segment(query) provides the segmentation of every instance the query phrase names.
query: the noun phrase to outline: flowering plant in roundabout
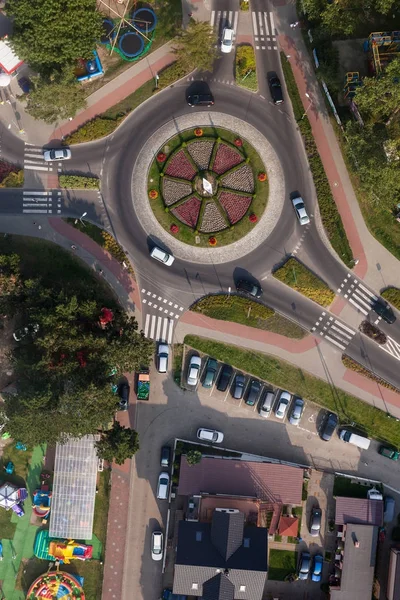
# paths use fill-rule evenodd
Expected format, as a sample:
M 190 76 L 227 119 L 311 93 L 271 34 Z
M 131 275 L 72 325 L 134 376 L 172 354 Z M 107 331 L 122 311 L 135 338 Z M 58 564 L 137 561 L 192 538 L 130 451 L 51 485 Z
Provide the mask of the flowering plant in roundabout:
M 221 129 L 202 127 L 197 127 L 183 132 L 178 136 L 167 141 L 164 147 L 160 149 L 150 167 L 148 177 L 148 195 L 152 200 L 150 205 L 157 219 L 164 228 L 175 237 L 189 244 L 212 247 L 224 245 L 234 242 L 248 233 L 260 219 L 265 209 L 268 197 L 268 187 L 267 178 L 260 180 L 259 173 L 265 173 L 265 166 L 255 149 L 246 141 L 233 132 Z M 159 159 L 160 155 L 166 156 L 162 163 Z

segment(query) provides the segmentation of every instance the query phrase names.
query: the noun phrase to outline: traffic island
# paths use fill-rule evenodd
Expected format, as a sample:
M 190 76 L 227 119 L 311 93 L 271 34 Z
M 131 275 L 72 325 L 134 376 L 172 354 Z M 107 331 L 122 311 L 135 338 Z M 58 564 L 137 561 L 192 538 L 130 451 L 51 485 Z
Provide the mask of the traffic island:
M 274 277 L 325 308 L 332 303 L 335 297 L 334 292 L 318 277 L 295 258 L 291 257 L 280 267 L 273 272 Z

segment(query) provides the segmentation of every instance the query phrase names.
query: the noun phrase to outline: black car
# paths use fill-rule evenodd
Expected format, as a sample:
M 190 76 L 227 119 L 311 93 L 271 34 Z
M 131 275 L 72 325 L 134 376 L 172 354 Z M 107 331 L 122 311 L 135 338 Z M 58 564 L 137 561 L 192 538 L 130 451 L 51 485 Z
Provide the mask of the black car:
M 219 391 L 225 392 L 227 388 L 233 372 L 233 368 L 230 365 L 224 364 L 220 372 L 220 373 L 216 387 Z
M 262 386 L 262 385 L 259 380 L 252 379 L 250 382 L 249 389 L 245 403 L 250 406 L 254 406 L 255 405 L 260 393 Z
M 328 413 L 322 426 L 320 433 L 322 440 L 326 441 L 330 440 L 338 424 L 338 416 L 334 413 Z
M 243 374 L 238 373 L 235 378 L 232 393 L 233 398 L 236 399 L 241 400 L 243 396 L 244 392 L 245 384 L 245 378 Z
M 128 410 L 130 389 L 128 384 L 126 383 L 122 383 L 121 385 L 120 383 L 118 390 L 118 394 L 120 399 L 119 404 L 119 409 L 122 410 Z
M 161 450 L 161 456 L 160 463 L 161 467 L 168 468 L 169 468 L 170 464 L 171 448 L 168 446 L 163 446 Z
M 237 292 L 241 292 L 249 295 L 256 298 L 260 298 L 263 292 L 263 291 L 259 285 L 256 285 L 247 280 L 239 280 L 236 285 Z
M 271 96 L 273 101 L 275 105 L 282 104 L 283 102 L 283 96 L 281 84 L 279 78 L 276 76 L 272 76 L 269 80 L 269 85 Z
M 18 79 L 18 84 L 20 88 L 24 94 L 28 94 L 30 91 L 31 87 L 31 83 L 29 79 L 25 77 L 22 77 Z
M 187 101 L 188 105 L 192 107 L 197 106 L 205 106 L 210 107 L 215 104 L 214 103 L 214 99 L 211 93 L 203 93 L 199 94 L 192 94 L 187 96 Z
M 387 304 L 380 300 L 377 300 L 372 307 L 375 312 L 386 322 L 389 324 L 392 324 L 397 320 L 391 307 Z

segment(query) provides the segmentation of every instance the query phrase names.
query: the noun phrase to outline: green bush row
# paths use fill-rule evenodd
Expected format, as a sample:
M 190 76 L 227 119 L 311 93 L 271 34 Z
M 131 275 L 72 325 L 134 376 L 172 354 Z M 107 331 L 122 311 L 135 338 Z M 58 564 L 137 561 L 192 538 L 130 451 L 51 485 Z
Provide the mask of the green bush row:
M 387 382 L 381 378 L 370 371 L 365 367 L 346 355 L 342 355 L 342 362 L 345 367 L 354 371 L 376 382 L 381 386 L 391 390 L 397 393 L 399 393 L 400 390 Z
M 311 126 L 307 117 L 304 113 L 304 109 L 290 63 L 283 52 L 281 52 L 281 59 L 282 67 L 288 91 L 292 104 L 295 117 L 302 135 L 317 194 L 320 211 L 323 224 L 331 244 L 344 263 L 351 268 L 354 264 L 354 259 L 343 224 L 342 220 L 333 197 L 323 164 L 320 157 L 312 132 Z
M 0 185 L 0 188 L 18 188 L 23 187 L 24 181 L 24 170 L 20 170 L 16 172 L 10 172 L 3 180 Z
M 176 61 L 159 72 L 158 88 L 161 89 L 167 87 L 173 83 L 187 75 L 190 72 L 187 67 L 180 62 L 181 61 Z
M 64 143 L 68 145 L 78 143 L 88 142 L 111 134 L 122 121 L 124 117 L 120 117 L 116 119 L 109 119 L 99 116 L 88 122 L 71 134 L 65 137 Z
M 273 276 L 279 280 L 320 305 L 325 307 L 330 305 L 333 301 L 335 296 L 334 292 L 327 286 L 325 282 L 315 275 L 296 259 L 292 257 L 287 260 L 282 267 L 273 272 Z
M 390 287 L 386 289 L 381 293 L 382 297 L 389 302 L 399 310 L 400 310 L 400 289 L 395 287 Z
M 100 180 L 95 177 L 80 176 L 72 175 L 59 175 L 59 186 L 64 188 L 77 189 L 99 189 Z

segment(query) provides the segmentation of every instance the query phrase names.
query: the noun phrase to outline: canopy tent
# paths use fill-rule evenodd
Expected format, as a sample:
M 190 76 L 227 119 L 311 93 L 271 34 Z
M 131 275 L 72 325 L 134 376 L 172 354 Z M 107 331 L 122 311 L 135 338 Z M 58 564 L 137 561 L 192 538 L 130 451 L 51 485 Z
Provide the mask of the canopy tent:
M 8 510 L 12 508 L 16 504 L 21 500 L 18 493 L 18 487 L 8 482 L 5 483 L 0 486 L 0 506 Z

